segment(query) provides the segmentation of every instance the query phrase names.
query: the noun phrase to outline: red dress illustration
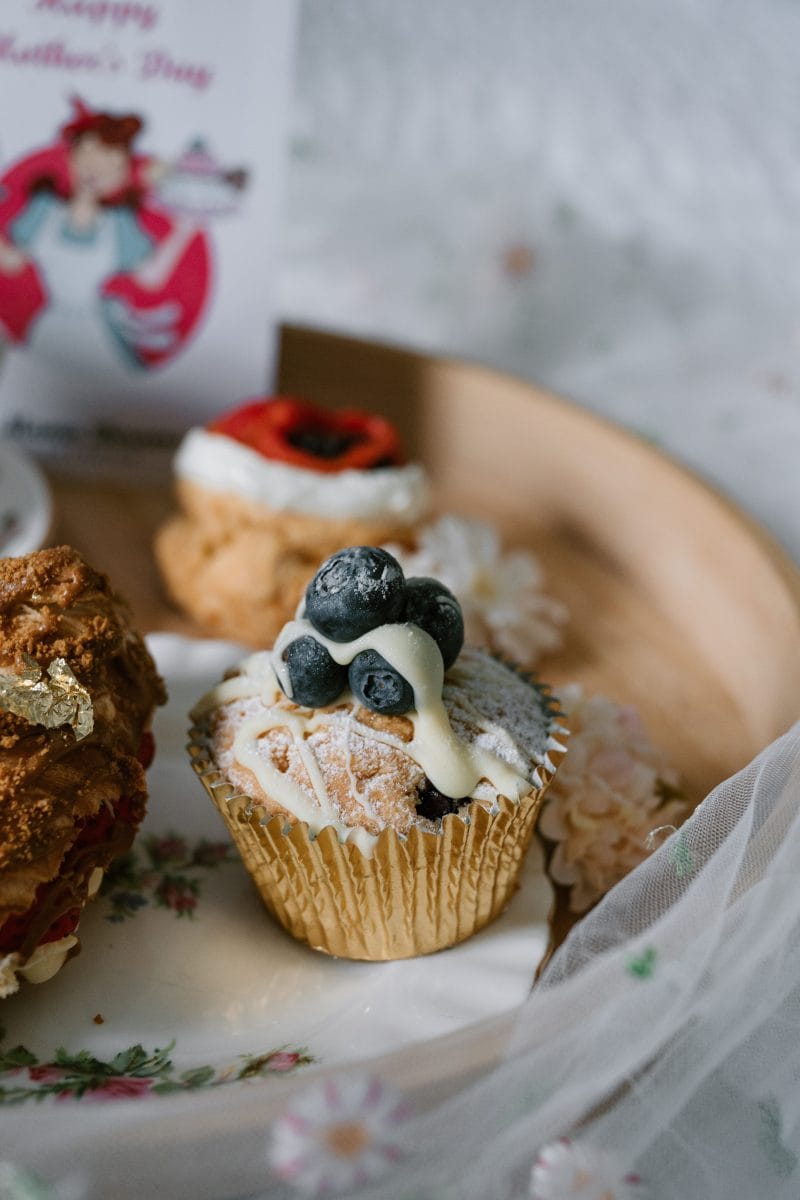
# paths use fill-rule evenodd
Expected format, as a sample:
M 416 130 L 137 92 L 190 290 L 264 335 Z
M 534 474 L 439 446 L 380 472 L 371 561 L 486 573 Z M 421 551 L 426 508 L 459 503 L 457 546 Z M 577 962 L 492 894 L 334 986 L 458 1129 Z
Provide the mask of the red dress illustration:
M 0 177 L 0 336 L 56 362 L 79 361 L 85 366 L 104 363 L 149 368 L 167 363 L 184 347 L 201 318 L 209 296 L 211 277 L 209 240 L 202 226 L 190 216 L 176 215 L 159 206 L 152 189 L 160 166 L 154 159 L 133 153 L 132 144 L 143 123 L 135 114 L 120 116 L 91 110 L 75 98 L 73 115 L 54 144 L 25 157 Z

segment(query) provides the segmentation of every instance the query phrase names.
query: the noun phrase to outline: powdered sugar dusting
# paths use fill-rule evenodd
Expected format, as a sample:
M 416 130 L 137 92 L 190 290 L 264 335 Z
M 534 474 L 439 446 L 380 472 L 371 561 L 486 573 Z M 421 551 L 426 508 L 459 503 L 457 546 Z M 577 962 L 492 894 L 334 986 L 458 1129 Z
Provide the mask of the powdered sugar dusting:
M 544 763 L 548 739 L 553 723 L 545 698 L 529 681 L 486 652 L 466 645 L 454 666 L 445 678 L 444 699 L 454 729 L 460 738 L 471 741 L 493 754 L 530 780 L 535 769 Z
M 276 771 L 300 793 L 304 810 L 313 805 L 318 814 L 317 828 L 333 823 L 343 839 L 356 827 L 376 836 L 387 826 L 403 836 L 414 826 L 430 832 L 441 828 L 441 823 L 418 816 L 415 808 L 426 779 L 425 767 L 411 755 L 408 718 L 382 716 L 378 722 L 347 695 L 335 707 L 305 711 L 287 701 L 275 684 L 274 694 L 262 687 L 261 695 L 229 700 L 217 708 L 212 724 L 213 753 L 219 766 L 232 785 L 264 806 L 267 812 L 298 816 L 293 806 L 279 800 L 263 783 L 264 775 L 243 765 L 235 743 L 245 722 L 265 719 L 260 733 L 248 743 L 248 750 L 265 768 L 267 776 Z M 511 768 L 525 784 L 523 792 L 540 785 L 553 718 L 547 697 L 528 681 L 481 649 L 466 647 L 446 677 L 443 694 L 445 708 L 455 736 L 467 746 L 477 746 Z M 498 804 L 498 790 L 485 779 L 480 780 L 470 796 L 491 810 Z M 261 656 L 255 655 L 242 667 L 257 670 Z M 279 720 L 285 711 L 287 724 L 275 723 Z
M 252 748 L 267 768 L 278 770 L 302 792 L 307 801 L 318 806 L 319 796 L 306 765 L 303 752 L 312 755 L 328 801 L 336 815 L 336 823 L 346 828 L 358 826 L 377 836 L 387 825 L 404 834 L 415 823 L 431 829 L 433 824 L 421 820 L 414 811 L 418 792 L 426 776 L 422 768 L 407 754 L 402 739 L 385 730 L 378 732 L 359 722 L 356 704 L 350 702 L 317 712 L 304 721 L 301 734 L 285 726 L 271 728 L 256 740 Z M 213 726 L 213 750 L 218 765 L 232 785 L 265 806 L 267 812 L 283 812 L 289 817 L 297 815 L 265 791 L 255 774 L 241 763 L 234 740 L 244 721 L 266 713 L 262 699 L 253 697 L 224 705 L 216 715 Z

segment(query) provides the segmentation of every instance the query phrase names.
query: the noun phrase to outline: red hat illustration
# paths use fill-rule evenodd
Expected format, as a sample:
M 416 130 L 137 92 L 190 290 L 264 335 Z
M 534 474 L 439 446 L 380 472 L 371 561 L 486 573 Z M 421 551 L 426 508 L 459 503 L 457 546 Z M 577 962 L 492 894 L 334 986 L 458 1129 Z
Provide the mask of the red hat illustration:
M 96 133 L 104 142 L 128 145 L 141 129 L 144 122 L 135 114 L 112 115 L 106 112 L 93 110 L 76 94 L 69 98 L 73 110 L 71 118 L 59 131 L 63 139 L 70 142 L 89 132 Z

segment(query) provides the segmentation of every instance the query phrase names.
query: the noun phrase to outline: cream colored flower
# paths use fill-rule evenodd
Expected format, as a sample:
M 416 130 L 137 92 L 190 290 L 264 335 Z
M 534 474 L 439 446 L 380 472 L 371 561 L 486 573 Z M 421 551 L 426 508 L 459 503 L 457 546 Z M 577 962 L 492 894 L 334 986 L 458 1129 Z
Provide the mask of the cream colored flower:
M 544 838 L 556 844 L 548 869 L 554 881 L 570 888 L 569 909 L 576 914 L 584 912 L 649 855 L 648 834 L 658 826 L 679 825 L 689 813 L 686 801 L 681 797 L 677 773 L 668 766 L 661 752 L 650 742 L 637 711 L 630 706 L 620 706 L 601 696 L 583 697 L 579 688 L 565 688 L 559 695 L 570 731 L 569 750 L 547 794 L 537 829 Z
M 538 560 L 531 552 L 523 549 L 503 550 L 497 532 L 490 526 L 480 521 L 451 516 L 444 516 L 422 528 L 415 552 L 393 545 L 386 547 L 400 562 L 407 576 L 432 576 L 450 588 L 459 600 L 464 616 L 466 640 L 507 656 L 523 666 L 532 666 L 542 654 L 559 648 L 562 642 L 561 629 L 568 617 L 565 606 L 542 593 L 543 576 Z

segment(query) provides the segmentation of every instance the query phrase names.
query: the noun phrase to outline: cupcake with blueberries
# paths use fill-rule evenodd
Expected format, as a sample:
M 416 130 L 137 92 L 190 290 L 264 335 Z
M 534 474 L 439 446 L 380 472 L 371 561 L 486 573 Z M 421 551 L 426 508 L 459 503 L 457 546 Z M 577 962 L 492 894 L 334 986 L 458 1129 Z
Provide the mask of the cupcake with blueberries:
M 177 509 L 157 532 L 154 551 L 164 584 L 173 602 L 208 632 L 259 647 L 270 646 L 285 621 L 294 613 L 307 581 L 322 561 L 343 545 L 391 540 L 407 547 L 428 506 L 428 480 L 422 464 L 405 461 L 397 429 L 380 415 L 351 410 L 330 411 L 293 397 L 276 396 L 250 401 L 204 427 L 192 428 L 184 437 L 174 462 Z
M 296 618 L 284 626 L 271 650 L 253 653 L 194 708 L 190 751 L 195 769 L 226 822 L 269 910 L 293 936 L 328 954 L 357 959 L 387 960 L 429 953 L 462 941 L 499 915 L 511 899 L 543 794 L 564 749 L 560 713 L 546 686 L 482 650 L 463 645 L 463 618 L 457 598 L 442 584 L 431 578 L 406 578 L 394 556 L 373 546 L 358 546 L 339 551 L 322 564 L 307 587 Z

